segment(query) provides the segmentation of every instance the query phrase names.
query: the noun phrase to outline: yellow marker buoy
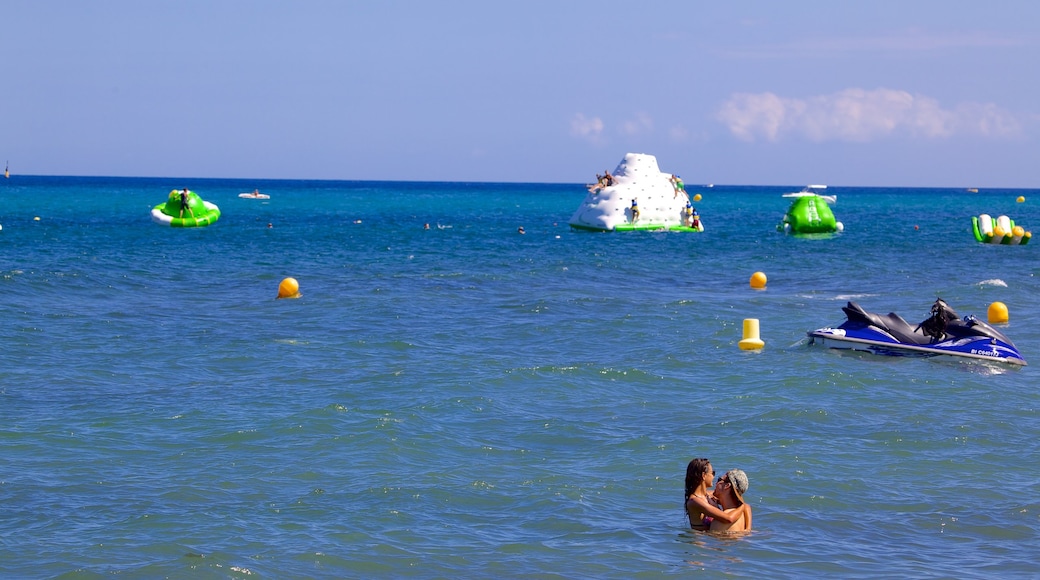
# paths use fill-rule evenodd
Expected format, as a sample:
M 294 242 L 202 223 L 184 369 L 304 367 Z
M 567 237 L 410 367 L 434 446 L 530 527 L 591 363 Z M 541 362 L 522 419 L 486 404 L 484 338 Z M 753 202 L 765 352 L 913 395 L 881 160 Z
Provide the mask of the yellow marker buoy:
M 1008 308 L 1003 302 L 993 302 L 988 308 L 987 314 L 989 323 L 1007 323 L 1009 319 Z
M 290 277 L 283 279 L 279 285 L 277 299 L 287 298 L 299 298 L 301 295 L 299 291 L 299 283 L 293 278 Z
M 743 324 L 743 339 L 738 344 L 742 350 L 757 350 L 764 348 L 764 343 L 759 336 L 760 328 L 758 319 L 744 319 Z
M 1022 203 L 1025 201 L 1025 197 L 1024 196 L 1020 196 L 1016 199 L 1017 203 Z
M 32 219 L 35 221 L 40 221 L 40 217 L 37 216 Z
M 764 273 L 759 271 L 753 274 L 750 279 L 750 284 L 751 288 L 756 289 L 764 289 L 766 285 L 767 281 L 767 277 Z
M 693 198 L 693 201 L 697 201 L 697 202 L 701 201 L 702 197 L 701 194 L 697 193 L 699 194 L 695 194 Z

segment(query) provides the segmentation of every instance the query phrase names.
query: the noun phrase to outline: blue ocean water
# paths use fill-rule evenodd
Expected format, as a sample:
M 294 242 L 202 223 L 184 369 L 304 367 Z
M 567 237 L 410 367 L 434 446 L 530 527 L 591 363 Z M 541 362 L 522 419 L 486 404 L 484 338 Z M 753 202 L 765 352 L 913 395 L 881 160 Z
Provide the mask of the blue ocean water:
M 1038 247 L 982 246 L 969 233 L 972 214 L 1007 215 L 1028 229 L 1040 227 L 1040 191 L 831 187 L 845 232 L 829 239 L 800 239 L 775 232 L 793 187 L 691 186 L 706 233 L 577 233 L 566 224 L 586 193 L 581 185 L 15 177 L 0 182 L 0 345 L 0 574 L 6 577 L 441 577 L 657 577 L 662 575 L 979 577 L 1033 575 L 1040 557 L 1040 470 Z M 805 331 L 842 322 L 845 300 L 919 322 L 939 295 L 962 315 L 984 315 L 994 300 L 1007 304 L 1011 319 L 1004 329 L 1032 364 L 1026 367 L 843 354 L 807 344 Z M 749 474 L 755 530 L 739 540 L 689 531 L 681 508 L 685 464 L 704 455 L 720 470 L 739 466 Z M 183 186 L 221 207 L 221 220 L 206 229 L 174 229 L 151 223 L 149 209 Z M 759 318 L 765 349 L 749 353 L 738 348 L 744 318 Z M 300 300 L 274 299 L 285 276 L 299 280 Z M 756 270 L 769 276 L 765 291 L 748 287 Z M 256 187 L 272 196 L 266 201 L 237 198 Z

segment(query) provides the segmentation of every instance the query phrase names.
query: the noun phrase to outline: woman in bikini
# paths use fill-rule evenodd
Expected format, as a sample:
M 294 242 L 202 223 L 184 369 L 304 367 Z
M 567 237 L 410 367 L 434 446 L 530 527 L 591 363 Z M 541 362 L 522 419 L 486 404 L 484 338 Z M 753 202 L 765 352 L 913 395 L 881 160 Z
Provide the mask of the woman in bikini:
M 708 459 L 704 458 L 697 458 L 690 461 L 687 467 L 685 482 L 684 506 L 691 528 L 698 530 L 708 530 L 711 523 L 711 516 L 705 512 L 705 506 L 711 503 L 707 490 L 711 485 L 714 479 L 714 471 Z
M 743 514 L 735 510 L 725 510 L 722 503 L 714 496 L 709 496 L 707 491 L 714 479 L 714 471 L 709 460 L 705 458 L 698 458 L 690 461 L 687 467 L 685 483 L 684 506 L 691 528 L 703 531 L 714 530 L 717 521 L 719 527 L 735 525 Z M 748 507 L 747 522 L 747 529 L 750 529 L 750 507 Z M 719 494 L 718 485 L 714 493 Z

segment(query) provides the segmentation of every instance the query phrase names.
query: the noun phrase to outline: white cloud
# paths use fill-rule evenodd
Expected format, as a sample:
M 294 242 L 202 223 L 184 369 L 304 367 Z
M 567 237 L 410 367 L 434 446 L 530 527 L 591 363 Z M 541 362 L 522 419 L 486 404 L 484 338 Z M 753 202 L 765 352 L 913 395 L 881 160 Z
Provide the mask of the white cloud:
M 676 142 L 685 142 L 689 137 L 689 131 L 685 127 L 678 125 L 669 128 L 669 135 L 672 140 Z
M 628 136 L 651 132 L 653 129 L 653 120 L 649 115 L 643 112 L 636 113 L 635 119 L 623 121 L 620 129 L 621 133 Z
M 775 141 L 794 136 L 800 136 L 816 142 L 833 141 L 865 142 L 896 135 L 909 135 L 921 138 L 938 139 L 961 135 L 992 137 L 1007 137 L 1021 134 L 1021 124 L 1012 114 L 991 103 L 964 103 L 947 110 L 934 98 L 891 89 L 868 90 L 852 88 L 830 94 L 801 99 L 781 97 L 769 92 L 756 94 L 742 93 L 732 95 L 720 108 L 716 116 L 738 139 L 749 141 L 762 140 Z
M 582 113 L 578 113 L 570 120 L 570 135 L 587 140 L 593 143 L 598 143 L 601 141 L 604 128 L 604 123 L 599 117 L 587 118 Z

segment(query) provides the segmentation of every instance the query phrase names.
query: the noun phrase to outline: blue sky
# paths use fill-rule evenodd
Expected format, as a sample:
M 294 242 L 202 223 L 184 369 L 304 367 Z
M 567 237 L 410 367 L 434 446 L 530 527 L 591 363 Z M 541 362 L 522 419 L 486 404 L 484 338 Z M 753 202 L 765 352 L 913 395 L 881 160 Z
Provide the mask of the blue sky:
M 655 154 L 663 171 L 679 173 L 687 183 L 1040 188 L 1040 2 L 929 0 L 703 2 L 699 1 L 483 1 L 5 0 L 1 8 L 0 155 L 16 174 L 532 182 L 587 182 L 630 152 Z

